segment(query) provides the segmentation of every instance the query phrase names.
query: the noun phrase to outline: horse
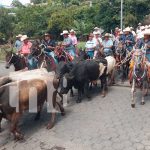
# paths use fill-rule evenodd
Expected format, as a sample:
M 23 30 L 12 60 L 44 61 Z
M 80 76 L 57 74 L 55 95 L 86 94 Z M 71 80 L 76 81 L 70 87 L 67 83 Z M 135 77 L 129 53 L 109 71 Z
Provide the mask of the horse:
M 142 92 L 142 96 L 141 105 L 144 105 L 145 103 L 144 97 L 147 95 L 148 91 L 149 84 L 148 83 L 148 75 L 146 63 L 145 58 L 145 54 L 141 51 L 143 50 L 138 49 L 133 53 L 132 64 L 132 68 L 130 65 L 130 73 L 131 71 L 130 76 L 130 82 L 132 86 L 131 90 L 132 98 L 131 107 L 134 108 L 135 108 L 135 92 L 136 87 L 137 87 L 141 88 Z
M 24 57 L 20 55 L 18 55 L 11 51 L 7 52 L 6 53 L 6 57 L 5 58 L 6 62 L 6 66 L 5 66 L 8 70 L 13 63 L 15 70 L 16 71 L 17 71 L 25 69 L 27 66 L 26 62 Z
M 126 49 L 121 41 L 120 41 L 116 47 L 115 54 L 115 56 L 117 64 L 117 70 L 121 73 L 121 77 L 122 83 L 128 76 L 129 65 L 129 61 L 130 59 L 128 58 Z

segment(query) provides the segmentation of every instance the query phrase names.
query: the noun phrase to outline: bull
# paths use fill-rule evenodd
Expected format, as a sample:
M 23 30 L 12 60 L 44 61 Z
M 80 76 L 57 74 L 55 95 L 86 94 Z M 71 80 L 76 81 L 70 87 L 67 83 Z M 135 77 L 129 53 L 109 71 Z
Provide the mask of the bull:
M 89 91 L 89 82 L 94 81 L 98 80 L 96 79 L 101 79 L 102 95 L 105 96 L 107 87 L 106 73 L 107 69 L 107 62 L 104 58 L 97 60 L 91 60 L 79 61 L 79 62 L 72 65 L 67 63 L 66 63 L 59 65 L 57 70 L 59 70 L 59 72 L 55 72 L 59 75 L 57 76 L 62 75 L 59 77 L 65 76 L 66 81 L 68 86 L 64 87 L 61 84 L 61 88 L 60 93 L 63 94 L 67 94 L 70 88 L 71 89 L 73 87 L 77 89 L 78 91 L 78 97 L 76 102 L 79 103 L 81 102 L 81 97 L 83 92 L 85 92 L 86 96 L 89 98 L 90 98 Z
M 40 118 L 40 114 L 44 103 L 47 102 L 48 98 L 48 94 L 47 81 L 49 80 L 46 76 L 42 76 L 42 78 L 36 77 L 38 78 L 33 78 L 33 76 L 29 79 L 29 77 L 28 76 L 28 80 L 22 80 L 14 81 L 13 78 L 8 77 L 1 80 L 0 81 L 0 124 L 1 124 L 2 118 L 5 118 L 10 121 L 11 125 L 10 130 L 13 134 L 16 140 L 24 139 L 23 138 L 23 134 L 19 131 L 18 124 L 19 121 L 24 112 L 29 110 L 29 105 L 29 101 L 34 100 L 35 96 L 35 94 L 34 92 L 30 92 L 30 88 L 33 87 L 37 90 L 36 91 L 37 95 L 36 94 L 37 102 L 37 113 L 35 118 L 36 120 Z M 56 99 L 57 91 L 52 91 L 53 95 L 51 95 L 52 97 L 52 104 L 54 109 L 58 108 L 58 106 L 60 110 L 62 115 L 64 115 L 64 110 L 60 103 L 56 101 Z M 56 112 L 53 112 L 52 115 L 51 119 L 47 126 L 47 129 L 51 129 L 54 125 L 56 116 Z M 10 105 L 16 102 L 16 98 L 18 97 L 19 103 L 19 109 L 20 110 L 16 111 L 16 108 Z M 19 90 L 17 91 L 13 91 L 13 94 L 11 98 L 11 104 L 10 103 L 10 95 L 12 94 L 10 88 L 13 86 L 18 87 Z M 55 89 L 57 85 L 56 83 L 55 85 L 55 79 L 53 80 L 52 78 Z M 33 105 L 31 109 L 36 109 Z M 0 129 L 1 129 L 1 125 L 0 125 Z

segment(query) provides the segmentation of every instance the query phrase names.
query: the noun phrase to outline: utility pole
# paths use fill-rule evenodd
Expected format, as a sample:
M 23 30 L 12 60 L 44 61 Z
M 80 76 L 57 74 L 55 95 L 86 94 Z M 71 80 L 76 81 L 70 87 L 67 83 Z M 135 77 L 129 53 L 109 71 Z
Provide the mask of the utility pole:
M 123 0 L 121 0 L 121 14 L 120 27 L 122 31 L 123 28 Z

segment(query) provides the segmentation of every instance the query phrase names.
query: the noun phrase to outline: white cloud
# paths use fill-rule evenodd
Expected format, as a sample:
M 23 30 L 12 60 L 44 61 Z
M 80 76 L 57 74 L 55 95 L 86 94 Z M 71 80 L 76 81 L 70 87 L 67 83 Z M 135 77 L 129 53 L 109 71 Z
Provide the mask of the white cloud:
M 13 0 L 0 0 L 0 4 L 5 5 L 11 5 L 12 1 Z M 18 0 L 23 4 L 25 4 L 30 2 L 30 0 Z

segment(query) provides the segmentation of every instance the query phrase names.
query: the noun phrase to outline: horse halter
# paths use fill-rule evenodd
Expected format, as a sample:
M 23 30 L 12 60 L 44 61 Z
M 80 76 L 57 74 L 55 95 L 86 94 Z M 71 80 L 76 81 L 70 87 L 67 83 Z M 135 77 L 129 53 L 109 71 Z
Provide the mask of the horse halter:
M 11 63 L 9 62 L 11 62 L 14 55 L 12 52 L 10 59 L 8 59 L 10 60 L 6 62 L 9 64 Z

